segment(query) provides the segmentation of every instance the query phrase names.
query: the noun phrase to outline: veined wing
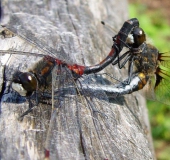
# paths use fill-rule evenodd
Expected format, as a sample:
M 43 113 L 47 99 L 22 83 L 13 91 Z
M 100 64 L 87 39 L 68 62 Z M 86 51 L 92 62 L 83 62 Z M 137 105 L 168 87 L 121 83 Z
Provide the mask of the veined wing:
M 157 100 L 165 104 L 170 105 L 170 97 L 169 99 L 170 91 L 170 53 L 166 52 L 168 53 L 159 53 L 159 55 L 158 59 L 160 62 L 158 67 L 156 71 L 156 76 L 155 91 L 155 95 Z
M 18 116 L 18 112 L 16 112 L 16 116 L 10 116 L 14 113 L 10 109 L 11 105 L 8 105 L 9 114 L 4 114 L 4 116 L 9 118 L 9 123 L 4 124 L 6 131 L 1 134 L 1 137 L 7 138 L 7 142 L 12 139 L 9 137 L 5 137 L 5 135 L 13 135 L 12 130 L 18 130 L 18 136 L 22 137 L 23 141 L 28 139 L 30 143 L 26 146 L 24 142 L 19 144 L 17 142 L 17 135 L 15 141 L 21 149 L 21 152 L 27 148 L 28 152 L 35 148 L 35 152 L 40 152 L 42 153 L 46 137 L 47 129 L 49 133 L 47 137 L 47 148 L 50 152 L 51 157 L 56 157 L 60 155 L 65 158 L 71 157 L 79 159 L 86 156 L 88 160 L 92 156 L 98 159 L 124 159 L 126 156 L 130 159 L 135 159 L 138 155 L 142 155 L 144 160 L 149 158 L 144 156 L 150 152 L 144 140 L 146 140 L 142 135 L 136 133 L 141 133 L 139 125 L 131 125 L 132 117 L 127 117 L 129 111 L 125 106 L 118 107 L 117 105 L 108 103 L 105 99 L 98 98 L 98 94 L 93 94 L 96 92 L 82 92 L 78 84 L 81 95 L 78 95 L 77 87 L 73 85 L 73 82 L 67 82 L 64 77 L 65 82 L 65 86 L 59 86 L 62 90 L 70 86 L 74 86 L 72 90 L 68 90 L 68 94 L 61 95 L 61 92 L 56 92 L 54 98 L 57 103 L 53 105 L 59 104 L 62 107 L 55 109 L 50 116 L 51 107 L 48 105 L 44 107 L 43 105 L 36 107 L 32 114 L 27 116 L 27 121 L 19 124 L 15 120 Z M 93 115 L 92 106 L 94 106 L 100 111 L 104 111 L 104 114 L 108 117 L 98 114 Z M 37 32 L 27 32 L 28 34 L 24 37 L 22 32 L 17 34 L 27 41 L 26 36 L 30 40 L 29 35 L 32 37 L 32 34 Z M 38 42 L 42 40 L 42 37 L 31 40 L 32 42 Z M 42 47 L 47 46 L 51 46 L 46 43 L 42 43 Z M 33 159 L 43 159 L 40 157 L 35 157 L 32 153 Z M 125 150 L 128 142 L 131 146 Z M 41 25 L 36 26 L 35 22 L 30 28 L 35 26 L 38 27 Z M 50 130 L 49 127 L 49 117 L 51 117 L 50 124 Z M 42 34 L 47 33 L 46 28 Z M 67 154 L 65 151 L 66 146 L 68 150 Z M 52 39 L 45 36 L 44 39 Z M 82 148 L 78 151 L 73 149 Z M 38 137 L 36 138 L 31 138 L 31 136 Z M 10 26 L 15 25 L 13 22 Z M 100 92 L 99 97 L 103 94 Z M 57 37 L 53 32 L 53 36 Z M 32 139 L 36 139 L 36 141 L 32 141 Z M 39 139 L 41 139 L 41 143 L 39 143 Z M 133 158 L 129 158 L 131 154 Z M 36 47 L 37 43 L 33 46 Z M 25 30 L 21 28 L 21 31 Z M 62 59 L 62 57 L 56 57 Z M 72 111 L 69 111 L 71 107 Z M 64 134 L 65 131 L 68 134 Z M 138 142 L 140 138 L 140 144 Z M 13 148 L 11 145 L 11 151 Z M 14 121 L 16 122 L 14 126 Z M 42 139 L 44 140 L 42 144 Z
M 22 71 L 23 72 L 34 66 L 35 63 L 41 59 L 44 55 L 38 52 L 38 50 L 34 47 L 29 45 L 28 42 L 24 41 L 20 38 L 17 36 L 12 36 L 8 38 L 2 38 L 0 39 L 1 47 L 0 53 L 1 75 L 1 91 L 3 86 L 4 86 L 7 81 L 11 81 L 12 79 L 13 74 L 18 70 Z M 16 50 L 21 50 L 19 51 Z M 11 33 L 10 34 L 11 36 Z M 24 50 L 26 51 L 23 51 Z
M 9 55 L 20 55 L 31 56 L 40 57 L 44 57 L 44 54 L 34 53 L 22 51 L 8 50 L 0 50 L 0 54 L 1 56 L 6 54 Z
M 94 94 L 88 95 L 81 90 L 80 84 L 82 83 L 81 80 L 76 80 L 73 76 L 71 72 L 68 68 L 60 66 L 56 66 L 56 67 L 53 71 L 53 101 L 54 106 L 52 115 L 51 116 L 51 120 L 50 127 L 46 144 L 46 148 L 50 153 L 50 158 L 58 159 L 59 157 L 62 159 L 69 159 L 71 154 L 73 159 L 83 159 L 85 153 L 81 153 L 77 150 L 74 150 L 81 144 L 83 148 L 85 142 L 89 131 L 93 132 L 94 128 L 90 128 L 92 121 L 98 121 L 97 115 L 95 116 L 95 112 L 92 107 L 96 107 L 97 106 L 94 101 Z M 91 154 L 96 151 L 94 147 L 87 151 Z M 66 149 L 68 151 L 67 153 L 63 152 Z M 59 152 L 51 152 L 56 150 Z M 95 108 L 98 110 L 101 108 Z M 94 144 L 95 140 L 92 140 Z M 95 132 L 93 135 L 97 134 Z M 101 155 L 96 155 L 99 157 Z M 105 96 L 107 95 L 102 94 Z M 54 141 L 55 138 L 55 143 Z
M 91 157 L 107 159 L 124 159 L 120 156 L 122 151 L 121 146 L 119 140 L 124 138 L 126 139 L 123 143 L 127 141 L 134 141 L 132 137 L 125 137 L 126 133 L 124 132 L 120 132 L 121 128 L 118 124 L 117 117 L 115 113 L 119 109 L 115 103 L 110 103 L 108 98 L 104 91 L 97 92 L 91 88 L 87 89 L 89 85 L 100 84 L 100 85 L 104 83 L 104 78 L 100 75 L 86 75 L 77 79 L 76 80 L 70 70 L 64 66 L 57 66 L 53 71 L 53 102 L 54 106 L 52 111 L 51 118 L 46 141 L 46 148 L 47 158 L 49 155 L 51 159 L 59 159 L 57 158 L 66 159 L 84 159 L 85 156 L 88 160 Z M 128 148 L 128 152 L 132 152 L 134 145 L 132 148 Z M 140 148 L 142 152 L 146 152 L 145 148 Z M 113 148 L 114 152 L 110 152 L 109 148 Z M 81 152 L 75 148 L 81 148 L 82 152 Z M 85 91 L 82 86 L 87 86 Z M 113 135 L 113 129 L 117 136 Z M 134 125 L 133 129 L 137 129 Z M 69 152 L 62 152 L 66 150 Z M 123 99 L 121 99 L 121 100 L 123 104 Z M 137 155 L 136 152 L 134 157 Z
M 169 97 L 170 93 L 170 64 L 169 66 L 170 60 L 170 54 L 168 53 L 159 53 L 158 60 L 158 65 L 154 76 L 150 76 L 150 79 L 147 85 L 145 90 L 147 95 L 146 98 L 163 103 L 163 104 L 170 105 L 170 101 Z
M 66 33 L 67 34 L 71 36 L 69 37 L 73 37 L 68 41 L 74 41 L 74 35 L 68 32 L 63 32 L 63 34 L 62 35 L 58 28 L 50 21 L 49 22 L 47 18 L 29 14 L 20 12 L 22 13 L 14 13 L 11 15 L 9 23 L 2 29 L 1 34 L 2 36 L 6 37 L 5 38 L 9 36 L 3 34 L 10 33 L 14 35 L 12 36 L 17 36 L 19 37 L 28 43 L 33 47 L 34 47 L 40 52 L 43 54 L 58 58 L 58 59 L 62 60 L 66 60 L 68 63 L 72 63 L 71 59 L 69 57 L 69 53 L 70 51 L 68 47 L 64 45 L 65 44 L 61 41 L 64 41 Z M 49 29 L 47 31 L 46 27 L 47 28 Z
M 63 65 L 57 65 L 53 72 L 54 72 L 52 85 L 54 89 L 53 100 L 53 108 L 51 111 L 51 101 L 45 105 L 41 104 L 34 108 L 33 112 L 26 116 L 23 122 L 19 123 L 17 120 L 18 116 L 25 111 L 28 106 L 28 103 L 20 105 L 18 99 L 19 95 L 14 92 L 8 87 L 10 91 L 7 90 L 3 98 L 9 94 L 14 98 L 13 103 L 17 103 L 17 105 L 10 103 L 6 100 L 6 105 L 3 106 L 1 116 L 4 116 L 5 121 L 1 121 L 1 138 L 4 139 L 8 135 L 6 143 L 10 143 L 12 140 L 17 142 L 17 135 L 15 140 L 10 137 L 15 129 L 19 132 L 18 136 L 23 137 L 23 141 L 30 141 L 30 145 L 26 146 L 24 142 L 22 144 L 18 144 L 21 149 L 26 149 L 29 151 L 32 147 L 36 148 L 35 151 L 41 153 L 42 158 L 44 155 L 44 145 L 52 160 L 61 157 L 67 159 L 73 157 L 72 159 L 84 159 L 84 157 L 97 157 L 97 159 L 103 158 L 113 159 L 115 158 L 122 159 L 123 149 L 122 148 L 127 142 L 133 145 L 127 149 L 126 157 L 129 157 L 129 153 L 133 153 L 133 157 L 138 157 L 138 154 L 142 154 L 146 160 L 145 154 L 149 152 L 146 146 L 145 138 L 143 137 L 140 144 L 140 150 L 134 151 L 136 147 L 136 133 L 141 132 L 139 127 L 140 123 L 138 119 L 139 124 L 133 126 L 131 125 L 132 117 L 136 118 L 138 116 L 133 116 L 129 119 L 127 112 L 133 113 L 133 115 L 138 114 L 139 108 L 134 111 L 129 110 L 126 106 L 122 105 L 120 108 L 115 102 L 110 103 L 107 97 L 103 91 L 97 92 L 94 90 L 83 90 L 82 86 L 86 85 L 87 87 L 91 84 L 104 84 L 104 80 L 103 76 L 93 75 L 85 75 L 79 78 L 74 76 L 70 70 Z M 7 71 L 6 75 L 12 75 L 16 68 L 17 69 L 24 71 L 24 67 L 27 68 L 29 64 L 26 60 L 29 58 L 25 57 L 25 61 L 17 57 L 12 61 L 18 61 L 19 65 L 15 68 L 15 64 L 10 67 L 10 63 L 6 69 L 6 70 L 13 69 L 12 71 Z M 118 99 L 118 101 L 122 101 L 122 104 L 127 103 L 122 99 Z M 126 137 L 128 130 L 130 136 Z M 81 152 L 76 148 L 81 148 Z M 7 158 L 11 159 L 10 154 Z M 133 96 L 131 96 L 131 103 L 132 101 Z M 31 137 L 36 140 L 32 141 Z M 111 83 L 109 87 L 113 87 Z M 39 143 L 39 139 L 41 139 L 41 143 Z M 110 151 L 110 147 L 114 152 Z M 3 155 L 6 155 L 4 150 Z M 7 122 L 5 118 L 9 119 Z M 127 129 L 123 130 L 125 126 Z M 108 80 L 107 76 L 105 80 Z M 126 104 L 130 106 L 132 104 Z M 121 144 L 119 143 L 121 138 Z M 28 157 L 32 157 L 29 154 Z M 37 159 L 41 158 L 36 157 Z M 67 152 L 65 152 L 67 148 Z

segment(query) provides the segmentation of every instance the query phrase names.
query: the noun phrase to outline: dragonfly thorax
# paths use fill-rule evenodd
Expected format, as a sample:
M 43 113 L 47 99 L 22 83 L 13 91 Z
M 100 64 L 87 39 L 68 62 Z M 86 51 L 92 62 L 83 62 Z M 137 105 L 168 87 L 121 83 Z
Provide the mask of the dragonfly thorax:
M 12 88 L 16 91 L 22 96 L 28 96 L 32 95 L 33 92 L 36 91 L 36 90 L 38 86 L 38 81 L 36 77 L 33 73 L 29 72 L 18 72 L 14 75 L 12 85 Z
M 157 62 L 159 52 L 158 52 L 157 48 L 149 44 L 146 44 L 145 41 L 139 48 L 138 47 L 139 51 L 138 53 L 135 53 L 135 65 L 137 72 L 141 72 L 147 74 L 145 75 L 150 75 L 155 73 L 157 66 L 158 60 Z M 141 51 L 140 49 L 141 46 Z

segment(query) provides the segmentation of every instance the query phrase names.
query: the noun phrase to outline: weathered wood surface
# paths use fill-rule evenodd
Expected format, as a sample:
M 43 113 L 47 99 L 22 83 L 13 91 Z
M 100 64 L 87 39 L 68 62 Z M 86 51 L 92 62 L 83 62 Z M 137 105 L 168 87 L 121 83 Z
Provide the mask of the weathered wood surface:
M 1 159 L 43 159 L 45 149 L 50 151 L 50 159 L 96 159 L 113 159 L 117 160 L 126 159 L 132 160 L 147 159 L 154 159 L 146 106 L 145 101 L 137 92 L 133 94 L 110 101 L 104 100 L 95 101 L 99 110 L 107 115 L 108 118 L 95 114 L 84 104 L 77 104 L 73 98 L 66 101 L 64 106 L 55 110 L 51 113 L 51 109 L 50 105 L 45 106 L 41 105 L 35 108 L 33 113 L 26 116 L 22 122 L 18 122 L 17 118 L 28 106 L 27 102 L 10 89 L 9 82 L 6 81 L 2 86 L 1 98 L 0 133 L 0 150 Z M 10 38 L 0 38 L 0 50 L 14 49 L 14 50 L 44 53 L 45 48 L 55 53 L 57 58 L 62 59 L 68 62 L 72 62 L 84 65 L 92 65 L 97 63 L 103 59 L 108 54 L 112 44 L 112 34 L 103 28 L 99 21 L 104 20 L 114 27 L 115 29 L 119 30 L 124 21 L 128 19 L 127 12 L 127 0 L 117 1 L 110 0 L 106 1 L 102 0 L 86 1 L 81 0 L 77 1 L 64 1 L 60 0 L 38 1 L 19 0 L 7 2 L 4 0 L 3 5 L 5 15 L 3 20 L 15 33 L 23 35 L 27 38 L 35 42 L 40 48 L 35 47 L 17 36 Z M 24 71 L 36 62 L 37 58 L 31 56 L 27 57 L 14 55 L 2 70 L 1 75 L 4 79 L 11 79 L 15 70 L 19 69 Z M 114 73 L 117 78 L 125 78 L 127 74 L 127 70 L 123 68 L 120 72 L 116 67 L 109 66 L 102 72 L 106 72 L 110 74 Z M 64 53 L 60 51 L 61 45 L 64 49 Z M 11 17 L 12 21 L 8 22 Z

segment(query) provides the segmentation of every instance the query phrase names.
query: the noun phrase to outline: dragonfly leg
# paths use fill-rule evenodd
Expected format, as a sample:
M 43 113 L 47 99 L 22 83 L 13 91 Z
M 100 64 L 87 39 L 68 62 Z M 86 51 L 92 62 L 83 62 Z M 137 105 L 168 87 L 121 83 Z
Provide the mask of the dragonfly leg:
M 133 74 L 134 58 L 133 56 L 133 58 L 129 60 L 128 74 L 128 79 L 127 84 L 130 84 Z
M 28 100 L 29 106 L 28 110 L 27 110 L 17 118 L 19 119 L 17 120 L 22 121 L 24 117 L 24 116 L 30 113 L 31 111 L 32 113 L 33 107 L 34 109 L 37 105 L 38 107 L 39 100 L 37 98 L 39 97 L 36 97 L 36 104 L 33 104 L 31 101 L 31 97 L 29 97 Z M 35 92 L 35 94 L 36 94 L 36 93 Z
M 32 112 L 32 111 L 35 106 L 33 106 L 30 108 L 17 118 L 19 119 L 17 120 L 22 121 L 23 120 L 24 116 L 31 112 Z
M 131 84 L 130 83 L 132 77 L 133 71 L 134 62 L 133 64 L 134 58 L 130 53 L 130 51 L 128 51 L 125 53 L 115 61 L 111 64 L 114 65 L 118 63 L 119 69 L 120 69 L 125 66 L 125 65 L 129 60 L 128 73 L 128 80 L 127 80 L 121 83 L 127 84 Z M 125 57 L 125 58 L 125 59 L 121 65 L 120 63 L 120 59 L 121 61 L 124 57 Z M 126 56 L 128 57 L 126 57 L 124 56 L 128 55 Z
M 127 60 L 128 62 L 131 57 L 130 52 L 131 51 L 129 51 L 125 52 L 122 56 L 118 56 L 118 58 L 111 64 L 114 65 L 118 64 L 119 69 L 123 68 L 127 62 Z M 123 58 L 124 59 L 125 57 L 125 59 L 122 63 L 121 65 L 120 62 Z

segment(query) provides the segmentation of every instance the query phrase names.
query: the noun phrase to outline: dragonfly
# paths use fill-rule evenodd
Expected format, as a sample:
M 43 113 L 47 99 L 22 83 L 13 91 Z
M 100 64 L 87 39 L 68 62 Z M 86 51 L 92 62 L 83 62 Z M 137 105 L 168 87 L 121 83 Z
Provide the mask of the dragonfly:
M 125 22 L 119 32 L 113 39 L 114 43 L 110 52 L 108 56 L 101 62 L 100 63 L 93 66 L 84 66 L 76 64 L 67 64 L 65 61 L 54 58 L 54 54 L 52 53 L 48 56 L 41 55 L 39 54 L 35 54 L 36 56 L 40 56 L 45 57 L 40 61 L 42 62 L 38 62 L 38 67 L 36 64 L 33 69 L 28 72 L 22 72 L 18 71 L 14 74 L 11 87 L 16 91 L 22 96 L 28 97 L 29 98 L 30 106 L 28 110 L 20 116 L 22 118 L 32 110 L 34 106 L 37 106 L 39 102 L 38 101 L 38 93 L 39 87 L 41 87 L 45 88 L 48 86 L 48 82 L 46 82 L 49 76 L 51 76 L 51 73 L 55 65 L 56 66 L 62 68 L 67 68 L 69 72 L 70 70 L 71 72 L 72 78 L 70 77 L 73 81 L 77 79 L 83 75 L 87 75 L 93 73 L 99 72 L 100 71 L 113 62 L 117 56 L 121 51 L 126 43 L 128 36 L 132 31 L 135 28 L 139 26 L 139 23 L 136 17 Z M 1 51 L 1 54 L 11 53 L 12 54 L 25 54 L 29 55 L 32 53 L 20 53 L 16 51 Z M 32 105 L 30 100 L 33 94 L 36 96 L 36 104 Z M 11 31 L 7 26 L 3 32 L 2 30 L 2 34 L 5 38 L 5 32 L 11 32 Z M 61 72 L 59 74 L 63 73 L 62 69 L 57 69 L 56 73 Z M 14 34 L 16 33 L 11 33 Z M 62 71 L 57 71 L 60 70 Z
M 125 66 L 125 65 L 128 61 L 128 78 L 117 85 L 117 87 L 112 87 L 112 88 L 106 85 L 104 86 L 88 86 L 88 89 L 89 88 L 100 91 L 105 91 L 108 95 L 112 96 L 113 95 L 121 96 L 126 94 L 130 94 L 136 91 L 138 91 L 142 89 L 146 86 L 146 90 L 150 90 L 145 92 L 147 94 L 147 98 L 153 100 L 160 102 L 167 105 L 170 105 L 170 101 L 169 97 L 170 93 L 169 91 L 170 71 L 169 61 L 170 59 L 170 55 L 168 52 L 162 53 L 160 53 L 158 49 L 154 46 L 148 43 L 147 42 L 145 33 L 143 29 L 139 27 L 136 27 L 132 32 L 132 38 L 129 38 L 129 44 L 125 45 L 130 49 L 127 52 L 120 56 L 118 55 L 114 61 L 113 60 L 112 65 L 118 64 L 119 69 L 120 69 Z
M 97 128 L 98 128 L 96 134 L 100 136 L 106 135 L 106 144 L 103 144 L 104 147 L 108 142 L 113 149 L 121 153 L 121 148 L 110 141 L 112 138 L 111 130 L 116 130 L 116 124 L 114 114 L 110 107 L 109 101 L 105 92 L 100 90 L 101 91 L 94 90 L 94 87 L 90 88 L 94 84 L 98 85 L 103 82 L 103 79 L 101 80 L 100 74 L 94 75 L 94 73 L 98 72 L 113 62 L 117 64 L 120 62 L 119 54 L 123 47 L 130 43 L 126 41 L 129 36 L 134 29 L 140 25 L 137 19 L 132 19 L 125 22 L 119 32 L 113 39 L 114 43 L 110 53 L 102 62 L 94 66 L 85 66 L 69 63 L 64 60 L 65 55 L 65 51 L 62 47 L 59 52 L 62 56 L 61 59 L 56 56 L 51 48 L 44 47 L 44 43 L 34 43 L 39 40 L 34 36 L 35 41 L 31 41 L 28 37 L 24 36 L 22 27 L 20 31 L 13 26 L 12 21 L 7 29 L 2 32 L 2 36 L 5 37 L 16 35 L 21 38 L 28 41 L 46 54 L 38 54 L 26 52 L 20 52 L 11 50 L 5 51 L 0 51 L 1 54 L 14 54 L 34 56 L 38 56 L 41 58 L 39 62 L 27 72 L 18 71 L 13 74 L 9 71 L 8 75 L 12 75 L 12 81 L 11 88 L 19 93 L 23 97 L 28 98 L 29 103 L 28 110 L 25 111 L 20 115 L 19 120 L 26 118 L 28 113 L 36 112 L 36 115 L 40 115 L 43 121 L 47 113 L 48 107 L 43 109 L 44 113 L 36 111 L 41 104 L 49 104 L 53 106 L 50 117 L 50 121 L 43 123 L 33 116 L 34 121 L 38 121 L 40 125 L 36 128 L 35 132 L 43 132 L 42 128 L 49 126 L 45 144 L 46 152 L 46 157 L 53 157 L 53 151 L 59 150 L 60 158 L 69 156 L 61 151 L 63 147 L 68 147 L 70 153 L 78 154 L 82 159 L 86 154 L 84 150 L 82 154 L 70 146 L 71 144 L 84 146 L 84 140 L 88 139 L 85 134 L 85 129 L 89 133 L 93 134 L 92 132 L 93 128 L 89 128 L 90 121 L 80 121 L 79 117 L 87 118 L 88 113 L 91 112 L 92 118 Z M 18 63 L 19 67 L 21 69 L 24 61 Z M 100 108 L 105 110 L 104 114 L 100 113 Z M 88 111 L 84 110 L 82 106 L 86 106 L 89 110 Z M 97 117 L 96 112 L 98 112 L 103 116 Z M 111 118 L 107 121 L 103 120 L 108 116 Z M 60 112 L 58 112 L 58 108 L 63 111 L 64 115 Z M 61 132 L 59 133 L 56 128 L 61 128 Z M 114 155 L 108 154 L 111 160 Z M 101 152 L 102 158 L 106 155 Z M 69 108 L 71 108 L 71 112 L 67 112 Z M 78 136 L 77 132 L 80 132 L 80 137 Z M 119 138 L 123 137 L 121 132 Z M 96 154 L 96 158 L 101 156 Z M 142 150 L 144 153 L 149 151 Z M 16 23 L 17 17 L 14 17 Z M 90 115 L 87 119 L 91 119 Z M 109 121 L 111 121 L 111 125 L 109 125 Z M 122 157 L 118 157 L 116 158 L 122 159 Z M 59 123 L 59 122 L 61 122 L 61 127 Z M 70 143 L 65 143 L 67 141 Z M 27 17 L 29 19 L 28 14 Z

